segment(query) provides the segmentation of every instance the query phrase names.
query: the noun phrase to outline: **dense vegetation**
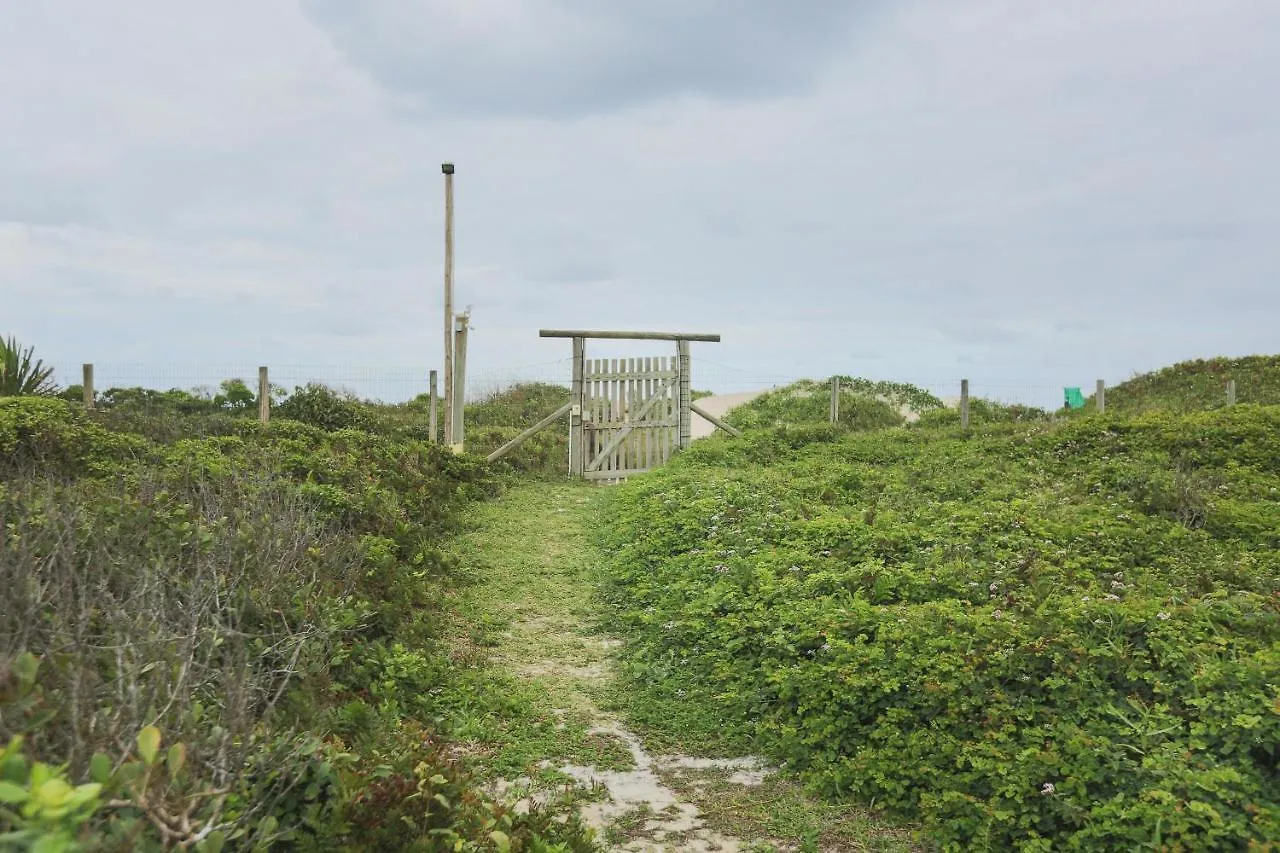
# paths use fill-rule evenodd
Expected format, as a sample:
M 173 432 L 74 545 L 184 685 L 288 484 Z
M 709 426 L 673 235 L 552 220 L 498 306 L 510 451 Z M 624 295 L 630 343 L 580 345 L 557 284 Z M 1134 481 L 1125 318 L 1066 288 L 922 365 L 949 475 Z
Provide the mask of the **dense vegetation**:
M 417 421 L 313 387 L 292 395 L 265 429 L 248 416 L 256 402 L 233 383 L 218 398 L 183 393 L 118 389 L 96 414 L 59 399 L 9 397 L 0 401 L 0 847 L 43 850 L 275 849 L 280 850 L 591 850 L 577 819 L 553 805 L 519 815 L 484 794 L 452 741 L 455 719 L 503 699 L 440 639 L 443 598 L 458 578 L 441 548 L 464 504 L 495 492 L 495 476 L 472 457 L 457 457 L 414 439 Z
M 1229 380 L 1235 380 L 1237 402 L 1280 406 L 1280 356 L 1249 356 L 1241 358 L 1219 358 L 1187 361 L 1150 373 L 1139 375 L 1107 391 L 1106 402 L 1108 411 L 1134 413 L 1152 410 L 1197 411 L 1223 407 L 1226 403 L 1226 385 Z
M 613 497 L 608 594 L 616 630 L 629 638 L 626 671 L 656 729 L 676 721 L 716 740 L 752 744 L 833 796 L 854 797 L 921 824 L 947 850 L 1273 849 L 1280 833 L 1280 407 L 1241 406 L 1209 412 L 988 424 L 965 433 L 946 426 L 857 432 L 820 425 L 753 430 L 740 440 L 708 439 L 659 472 L 621 486 Z
M 488 454 L 569 402 L 570 392 L 567 387 L 548 383 L 522 383 L 490 394 L 483 399 L 466 406 L 466 437 L 468 450 L 479 455 Z M 515 452 L 504 458 L 503 465 L 524 473 L 563 476 L 567 473 L 568 433 L 566 417 L 558 423 L 539 432 L 524 442 Z
M 840 379 L 839 424 L 851 429 L 874 429 L 901 425 L 921 414 L 942 408 L 942 402 L 930 393 L 911 385 L 850 377 L 841 375 L 822 381 L 802 380 L 761 395 L 750 402 L 733 410 L 728 417 L 728 423 L 741 429 L 754 429 L 787 425 L 829 423 L 832 379 Z

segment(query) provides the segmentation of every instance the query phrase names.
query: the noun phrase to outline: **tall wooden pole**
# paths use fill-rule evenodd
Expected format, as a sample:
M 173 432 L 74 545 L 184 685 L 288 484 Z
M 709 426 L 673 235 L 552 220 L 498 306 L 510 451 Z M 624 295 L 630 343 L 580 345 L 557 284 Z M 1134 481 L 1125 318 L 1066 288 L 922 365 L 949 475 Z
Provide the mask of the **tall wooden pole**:
M 453 163 L 442 163 L 445 185 L 445 244 L 444 267 L 444 405 L 443 420 L 445 445 L 451 445 L 456 441 L 453 434 L 454 414 L 454 375 L 453 352 L 454 325 L 453 296 L 454 212 L 453 179 L 455 168 Z

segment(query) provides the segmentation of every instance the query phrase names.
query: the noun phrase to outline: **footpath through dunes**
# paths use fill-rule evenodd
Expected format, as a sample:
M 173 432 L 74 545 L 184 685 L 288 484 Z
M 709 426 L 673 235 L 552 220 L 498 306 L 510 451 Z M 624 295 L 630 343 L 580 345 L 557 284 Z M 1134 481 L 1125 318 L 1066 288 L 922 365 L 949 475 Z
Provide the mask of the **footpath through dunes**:
M 477 720 L 465 748 L 483 768 L 493 790 L 530 807 L 548 799 L 574 797 L 585 820 L 596 829 L 603 849 L 637 851 L 904 850 L 901 833 L 886 833 L 870 825 L 865 818 L 810 799 L 755 758 L 703 749 L 673 749 L 679 734 L 632 726 L 627 711 L 633 703 L 614 676 L 615 653 L 625 640 L 602 633 L 594 592 L 604 556 L 593 533 L 605 509 L 609 489 L 564 483 L 528 482 L 515 486 L 499 500 L 474 507 L 455 551 L 473 583 L 456 603 L 455 656 L 461 661 L 483 659 L 482 667 L 506 673 L 525 710 L 521 714 Z

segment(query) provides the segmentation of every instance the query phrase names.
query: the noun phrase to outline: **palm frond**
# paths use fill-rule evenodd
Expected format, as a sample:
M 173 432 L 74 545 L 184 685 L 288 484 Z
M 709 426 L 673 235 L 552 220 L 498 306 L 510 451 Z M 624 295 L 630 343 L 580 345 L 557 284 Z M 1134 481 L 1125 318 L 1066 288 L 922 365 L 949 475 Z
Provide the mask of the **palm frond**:
M 52 396 L 57 394 L 58 388 L 52 378 L 54 368 L 44 366 L 42 360 L 34 359 L 34 346 L 23 349 L 14 336 L 0 340 L 0 396 Z

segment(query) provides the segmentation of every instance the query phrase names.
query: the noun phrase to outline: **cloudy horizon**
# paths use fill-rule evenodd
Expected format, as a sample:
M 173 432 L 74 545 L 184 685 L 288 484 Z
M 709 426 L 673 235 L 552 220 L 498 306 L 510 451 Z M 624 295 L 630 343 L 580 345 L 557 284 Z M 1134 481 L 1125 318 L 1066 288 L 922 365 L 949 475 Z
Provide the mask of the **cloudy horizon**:
M 718 0 L 588 3 L 583 0 L 405 0 L 115 4 L 56 0 L 7 6 L 0 42 L 0 334 L 14 334 L 65 373 L 84 360 L 183 377 L 182 365 L 437 366 L 441 356 L 442 161 L 457 163 L 457 306 L 474 311 L 469 360 L 479 383 L 505 376 L 555 377 L 568 342 L 538 339 L 539 327 L 656 329 L 722 333 L 722 344 L 695 344 L 696 384 L 726 391 L 839 372 L 943 387 L 963 375 L 1010 398 L 1051 405 L 1063 385 L 1090 385 L 1192 358 L 1277 351 L 1280 167 L 1280 53 L 1280 6 L 1257 0 L 1148 0 L 1078 5 L 1000 0 L 741 4 Z M 597 345 L 593 355 L 667 354 L 664 348 Z

